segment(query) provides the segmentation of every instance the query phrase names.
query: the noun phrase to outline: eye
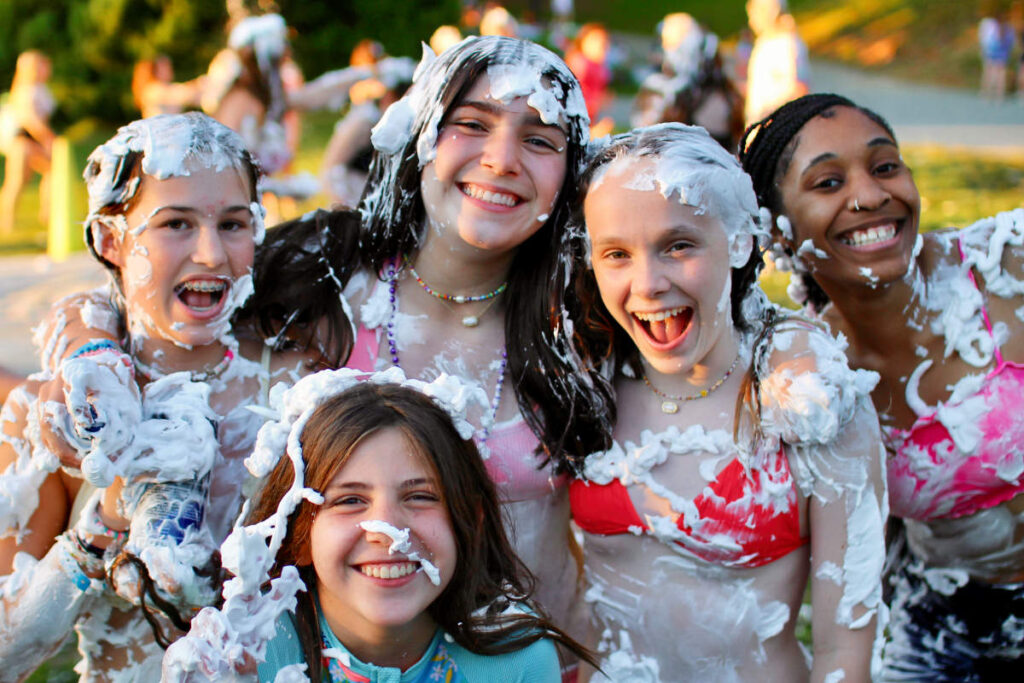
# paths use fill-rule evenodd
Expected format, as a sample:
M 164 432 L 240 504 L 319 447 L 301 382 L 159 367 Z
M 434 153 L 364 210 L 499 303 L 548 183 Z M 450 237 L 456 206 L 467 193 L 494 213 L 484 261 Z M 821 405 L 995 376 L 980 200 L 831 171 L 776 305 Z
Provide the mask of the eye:
M 452 121 L 449 125 L 451 125 L 465 132 L 471 133 L 486 132 L 487 128 L 481 121 L 474 119 L 461 118 Z
M 830 190 L 839 187 L 841 184 L 841 180 L 836 177 L 827 177 L 817 181 L 813 185 L 813 189 Z
M 228 219 L 221 222 L 218 226 L 219 230 L 232 232 L 244 230 L 250 227 L 247 221 Z
M 551 151 L 558 151 L 562 148 L 549 139 L 542 136 L 532 135 L 525 138 L 524 142 L 528 145 L 539 149 Z
M 886 161 L 879 164 L 875 167 L 874 172 L 879 175 L 890 175 L 896 172 L 900 169 L 900 163 L 897 161 Z
M 695 246 L 692 242 L 681 240 L 672 243 L 667 250 L 669 253 L 676 252 L 681 252 Z
M 602 254 L 602 258 L 609 260 L 624 260 L 629 258 L 629 254 L 627 251 L 620 249 L 609 249 Z
M 442 501 L 439 495 L 433 491 L 429 490 L 417 490 L 410 492 L 407 496 L 407 500 L 414 503 L 436 503 Z
M 363 505 L 367 502 L 362 497 L 352 494 L 345 494 L 337 497 L 329 501 L 328 505 L 332 508 L 350 508 Z
M 169 218 L 161 223 L 161 227 L 164 227 L 174 231 L 186 230 L 192 227 L 190 222 L 183 218 Z

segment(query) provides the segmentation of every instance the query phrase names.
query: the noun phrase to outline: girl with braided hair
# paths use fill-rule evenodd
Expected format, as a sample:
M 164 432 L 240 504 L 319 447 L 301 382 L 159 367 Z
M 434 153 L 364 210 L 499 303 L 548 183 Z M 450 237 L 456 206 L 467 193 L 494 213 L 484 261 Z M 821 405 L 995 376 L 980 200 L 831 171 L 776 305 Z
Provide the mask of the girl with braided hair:
M 1024 618 L 1024 419 L 1011 408 L 1024 397 L 1024 209 L 982 220 L 965 229 L 919 234 L 920 197 L 890 127 L 877 115 L 837 95 L 815 94 L 790 102 L 747 130 L 740 153 L 743 166 L 752 177 L 759 202 L 772 212 L 775 250 L 790 261 L 796 277 L 790 293 L 848 340 L 851 365 L 879 372 L 880 380 L 872 395 L 886 436 L 890 508 L 904 523 L 906 550 L 892 578 L 892 639 L 885 652 L 885 680 L 955 681 L 1003 680 L 1022 665 L 1021 628 Z

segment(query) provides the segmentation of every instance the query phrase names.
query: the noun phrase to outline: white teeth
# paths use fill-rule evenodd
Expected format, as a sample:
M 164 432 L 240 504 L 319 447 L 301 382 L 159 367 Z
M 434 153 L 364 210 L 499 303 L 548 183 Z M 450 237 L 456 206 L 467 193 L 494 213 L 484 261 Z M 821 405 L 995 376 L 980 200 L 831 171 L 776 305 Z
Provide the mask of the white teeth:
M 686 310 L 686 307 L 678 307 L 672 309 L 651 313 L 634 312 L 633 315 L 638 319 L 642 321 L 661 321 L 680 314 Z
M 191 280 L 182 284 L 181 288 L 193 291 L 206 292 L 215 292 L 224 290 L 227 286 L 225 282 L 220 280 Z
M 887 241 L 896 236 L 896 229 L 895 225 L 890 224 L 882 226 L 874 227 L 862 230 L 853 231 L 842 236 L 843 243 L 855 246 L 862 246 Z
M 517 199 L 515 196 L 489 191 L 477 187 L 471 184 L 468 184 L 463 187 L 463 192 L 469 196 L 487 202 L 511 207 L 516 205 Z
M 417 567 L 417 563 L 407 562 L 405 563 L 392 563 L 380 565 L 364 565 L 360 566 L 360 570 L 363 574 L 374 578 L 391 579 L 401 578 L 416 571 Z

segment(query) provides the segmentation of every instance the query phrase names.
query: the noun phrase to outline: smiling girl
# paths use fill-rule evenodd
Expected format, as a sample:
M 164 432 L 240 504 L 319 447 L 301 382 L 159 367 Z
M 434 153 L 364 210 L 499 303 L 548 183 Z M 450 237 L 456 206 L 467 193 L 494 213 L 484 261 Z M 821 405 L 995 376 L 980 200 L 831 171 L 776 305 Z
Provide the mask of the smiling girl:
M 590 358 L 608 358 L 613 369 L 618 412 L 612 448 L 590 454 L 570 491 L 574 519 L 583 531 L 588 600 L 592 603 L 591 631 L 607 681 L 709 680 L 868 681 L 881 597 L 884 489 L 877 422 L 867 394 L 875 378 L 848 369 L 841 348 L 815 325 L 772 309 L 755 281 L 760 262 L 761 220 L 749 181 L 733 157 L 700 128 L 667 123 L 618 136 L 596 154 L 584 174 L 582 215 L 586 230 L 578 245 L 581 308 L 578 325 L 605 331 L 603 344 L 585 349 Z M 813 612 L 813 665 L 809 668 L 796 637 L 796 619 L 809 580 Z
M 331 391 L 314 393 L 316 406 L 289 400 L 284 416 L 313 410 L 298 435 L 305 486 L 323 493 L 320 505 L 306 500 L 288 516 L 286 533 L 272 575 L 278 575 L 284 565 L 297 564 L 308 590 L 300 595 L 296 613 L 283 615 L 259 672 L 260 680 L 271 680 L 282 667 L 305 662 L 311 680 L 356 681 L 560 681 L 558 660 L 552 640 L 585 657 L 579 647 L 545 619 L 528 597 L 533 579 L 514 555 L 505 533 L 495 491 L 472 440 L 462 438 L 443 408 L 413 388 L 387 383 L 363 382 L 333 395 Z M 295 483 L 294 461 L 283 457 L 269 476 L 248 521 L 254 525 L 272 516 Z M 308 386 L 323 386 L 331 380 L 314 376 L 288 393 L 300 397 Z
M 259 348 L 237 342 L 231 333 L 230 317 L 250 292 L 254 244 L 262 238 L 262 209 L 256 199 L 257 168 L 237 135 L 203 114 L 159 116 L 127 125 L 90 155 L 86 173 L 90 204 L 85 240 L 112 277 L 107 299 L 117 316 L 87 305 L 74 315 L 119 334 L 128 354 L 105 338 L 86 343 L 65 366 L 98 378 L 107 389 L 107 403 L 82 402 L 93 415 L 95 428 L 77 443 L 88 456 L 81 471 L 58 470 L 56 460 L 39 445 L 31 405 L 40 382 L 28 382 L 5 404 L 0 461 L 2 468 L 0 566 L 5 576 L 0 644 L 6 679 L 28 674 L 75 629 L 79 632 L 83 681 L 125 673 L 142 678 L 157 674 L 162 653 L 140 609 L 117 595 L 103 579 L 109 564 L 125 544 L 129 524 L 117 502 L 120 484 L 99 492 L 137 458 L 158 465 L 158 469 L 189 469 L 188 448 L 209 452 L 208 499 L 199 500 L 201 527 L 215 543 L 225 537 L 239 509 L 245 473 L 240 460 L 249 451 L 261 419 L 244 408 L 260 399 L 260 387 L 280 371 L 258 363 Z M 200 381 L 202 430 L 172 431 L 171 423 Z M 159 415 L 151 414 L 157 386 L 165 395 Z M 185 471 L 185 479 L 204 473 Z
M 538 578 L 537 598 L 558 625 L 573 634 L 583 621 L 574 540 L 570 534 L 566 471 L 578 465 L 584 454 L 605 446 L 606 423 L 613 408 L 606 399 L 605 382 L 580 363 L 571 343 L 572 330 L 561 305 L 569 284 L 569 264 L 560 256 L 589 132 L 580 86 L 560 58 L 533 43 L 504 37 L 469 38 L 440 55 L 426 54 L 405 97 L 388 109 L 372 135 L 375 153 L 360 210 L 319 211 L 271 230 L 255 261 L 258 290 L 242 318 L 279 347 L 311 353 L 326 367 L 348 366 L 370 372 L 397 365 L 410 376 L 430 380 L 444 373 L 456 376 L 488 397 L 471 415 L 477 445 L 498 491 L 515 551 Z M 68 326 L 62 333 L 75 341 L 52 341 L 55 350 L 78 348 L 84 335 Z
M 921 198 L 890 127 L 877 115 L 838 95 L 807 95 L 781 108 L 749 130 L 742 163 L 751 174 L 759 200 L 775 217 L 774 241 L 795 272 L 791 294 L 848 340 L 851 365 L 876 371 L 882 378 L 872 394 L 886 436 L 890 507 L 904 523 L 907 552 L 893 578 L 891 641 L 886 650 L 886 680 L 998 680 L 1019 676 L 1022 656 L 1020 629 L 1024 613 L 1024 421 L 1013 407 L 1024 397 L 1024 323 L 1021 318 L 1024 253 L 1024 212 L 1018 209 L 962 229 L 918 234 Z

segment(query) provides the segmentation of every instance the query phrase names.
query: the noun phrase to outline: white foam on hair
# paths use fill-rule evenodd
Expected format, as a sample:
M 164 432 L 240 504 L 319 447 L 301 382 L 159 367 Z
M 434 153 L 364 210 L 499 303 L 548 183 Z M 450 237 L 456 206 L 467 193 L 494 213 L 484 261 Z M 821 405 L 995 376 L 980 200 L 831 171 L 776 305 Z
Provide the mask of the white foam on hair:
M 636 130 L 625 135 L 636 140 L 635 149 L 622 151 L 620 157 L 596 173 L 590 190 L 595 191 L 605 173 L 624 173 L 628 167 L 622 164 L 622 159 L 650 160 L 653 165 L 645 172 L 636 173 L 626 188 L 641 191 L 659 191 L 667 200 L 676 197 L 681 204 L 693 207 L 698 214 L 709 214 L 719 219 L 728 238 L 730 267 L 742 267 L 750 257 L 751 237 L 762 245 L 769 235 L 762 223 L 763 218 L 755 196 L 751 180 L 734 158 L 702 128 L 675 123 L 666 123 Z M 619 138 L 612 138 L 610 144 L 614 145 Z
M 278 14 L 271 13 L 266 15 L 245 17 L 234 26 L 229 35 L 228 46 L 237 50 L 247 48 L 251 48 L 259 61 L 264 61 L 281 57 L 285 51 L 287 43 L 287 27 L 283 18 Z
M 427 45 L 423 44 L 423 55 L 413 77 L 413 84 L 403 98 L 388 108 L 372 131 L 371 141 L 375 149 L 388 156 L 386 170 L 380 183 L 365 196 L 362 209 L 365 215 L 379 215 L 379 211 L 390 211 L 398 173 L 406 161 L 402 153 L 414 139 L 420 169 L 434 159 L 435 148 L 445 111 L 444 94 L 457 72 L 482 61 L 487 64 L 485 72 L 490 82 L 489 96 L 494 100 L 506 103 L 517 97 L 526 97 L 528 105 L 537 111 L 543 122 L 561 127 L 570 141 L 583 148 L 589 139 L 589 119 L 582 93 L 574 76 L 562 60 L 549 50 L 529 41 L 499 36 L 467 37 L 438 56 Z

